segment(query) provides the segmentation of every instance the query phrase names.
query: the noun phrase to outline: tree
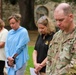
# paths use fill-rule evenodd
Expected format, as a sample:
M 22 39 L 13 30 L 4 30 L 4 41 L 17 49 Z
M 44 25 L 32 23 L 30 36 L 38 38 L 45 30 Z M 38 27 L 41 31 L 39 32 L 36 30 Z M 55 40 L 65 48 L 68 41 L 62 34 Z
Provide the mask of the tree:
M 21 15 L 22 15 L 21 24 L 22 25 L 28 29 L 36 29 L 36 26 L 34 20 L 34 0 L 20 0 L 18 1 Z
M 29 30 L 33 30 L 37 29 L 34 21 L 34 0 L 6 0 L 9 2 L 13 5 L 15 5 L 18 1 L 21 17 L 22 15 L 21 21 L 21 25 Z
M 37 29 L 34 21 L 34 3 L 37 4 L 44 4 L 51 1 L 55 2 L 59 2 L 64 1 L 62 0 L 4 0 L 9 2 L 13 5 L 14 5 L 18 2 L 20 10 L 20 14 L 22 15 L 21 24 L 22 26 L 30 30 L 32 30 Z M 76 0 L 64 0 L 66 2 L 72 2 L 76 3 Z

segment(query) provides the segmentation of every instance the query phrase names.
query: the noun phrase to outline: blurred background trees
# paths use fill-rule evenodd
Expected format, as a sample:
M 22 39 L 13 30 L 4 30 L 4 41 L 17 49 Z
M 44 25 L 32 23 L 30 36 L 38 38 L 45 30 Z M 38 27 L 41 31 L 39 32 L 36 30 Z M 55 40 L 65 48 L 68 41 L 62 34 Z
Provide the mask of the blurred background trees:
M 27 28 L 29 30 L 33 30 L 37 29 L 34 21 L 34 0 L 5 0 L 5 2 L 9 2 L 13 5 L 15 5 L 17 2 L 19 4 L 19 8 L 20 10 L 19 11 L 22 17 L 21 20 L 21 24 L 22 26 Z
M 19 9 L 19 11 L 22 16 L 21 21 L 21 25 L 29 30 L 36 30 L 37 29 L 35 24 L 34 15 L 34 4 L 38 4 L 36 5 L 41 4 L 45 4 L 51 1 L 56 2 L 60 2 L 58 3 L 63 2 L 70 2 L 75 4 L 76 2 L 76 0 L 5 0 L 5 2 L 9 2 L 10 4 L 15 5 L 17 2 L 19 6 L 20 11 Z

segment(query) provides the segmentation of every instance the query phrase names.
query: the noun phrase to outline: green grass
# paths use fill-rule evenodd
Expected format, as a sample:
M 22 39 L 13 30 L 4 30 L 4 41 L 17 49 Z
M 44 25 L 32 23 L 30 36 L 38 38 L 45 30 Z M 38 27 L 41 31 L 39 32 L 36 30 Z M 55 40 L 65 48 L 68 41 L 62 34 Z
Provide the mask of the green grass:
M 29 46 L 28 49 L 29 56 L 29 60 L 28 60 L 26 69 L 25 74 L 26 75 L 30 75 L 30 67 L 33 67 L 33 62 L 32 57 L 32 53 L 34 49 L 34 47 L 33 46 Z

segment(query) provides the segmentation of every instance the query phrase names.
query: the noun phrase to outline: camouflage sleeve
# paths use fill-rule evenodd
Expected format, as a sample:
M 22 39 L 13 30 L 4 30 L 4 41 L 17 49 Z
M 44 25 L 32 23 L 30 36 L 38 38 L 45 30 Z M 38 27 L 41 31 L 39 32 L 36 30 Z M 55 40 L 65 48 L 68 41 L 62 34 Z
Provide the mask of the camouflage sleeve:
M 51 59 L 50 53 L 51 51 L 50 50 L 50 46 L 49 44 L 49 48 L 47 56 L 46 68 L 46 75 L 49 75 L 50 73 Z
M 51 71 L 50 72 L 51 68 L 51 52 L 50 47 L 51 49 L 53 38 L 49 45 L 49 46 L 47 57 L 46 68 L 46 75 L 49 75 Z
M 51 47 L 53 43 L 53 41 L 55 37 L 54 36 L 49 45 L 49 47 L 47 56 L 46 69 L 46 75 L 50 75 L 51 71 L 51 56 L 53 52 L 52 53 Z
M 76 74 L 76 40 L 73 45 L 73 47 L 71 51 L 72 56 L 71 61 L 69 67 L 70 65 L 69 73 L 72 74 Z
M 75 74 L 76 75 L 76 40 L 73 45 L 72 50 L 70 52 L 71 57 L 70 60 L 69 64 L 66 65 L 66 66 L 59 70 L 59 74 L 62 75 L 63 75 L 64 72 L 65 74 L 66 75 L 71 75 Z

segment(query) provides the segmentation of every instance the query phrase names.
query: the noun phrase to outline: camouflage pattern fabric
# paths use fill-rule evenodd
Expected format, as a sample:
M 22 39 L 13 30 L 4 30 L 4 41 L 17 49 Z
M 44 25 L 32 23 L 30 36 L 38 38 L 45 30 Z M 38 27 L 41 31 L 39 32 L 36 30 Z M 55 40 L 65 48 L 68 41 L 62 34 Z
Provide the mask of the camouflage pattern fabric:
M 46 70 L 46 75 L 76 75 L 76 27 L 72 32 L 68 34 L 64 34 L 63 31 L 59 30 L 54 36 L 50 44 L 47 57 L 47 61 L 46 65 L 47 63 Z

